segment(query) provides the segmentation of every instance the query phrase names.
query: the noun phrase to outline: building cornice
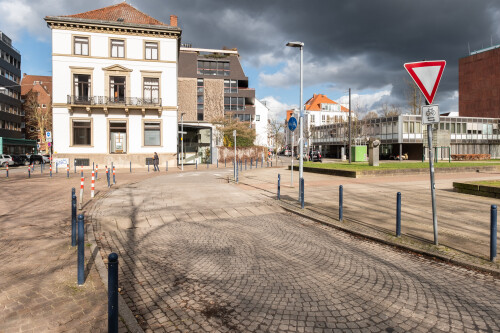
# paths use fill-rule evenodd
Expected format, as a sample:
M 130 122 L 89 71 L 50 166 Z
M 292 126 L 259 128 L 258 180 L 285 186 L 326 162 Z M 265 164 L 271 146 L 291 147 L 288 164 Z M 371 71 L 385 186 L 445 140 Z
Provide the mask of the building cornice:
M 62 17 L 46 16 L 45 20 L 51 29 L 57 29 L 77 31 L 82 31 L 100 33 L 107 33 L 129 35 L 136 35 L 166 38 L 180 38 L 182 30 L 178 27 L 140 24 L 133 24 L 122 22 L 117 22 L 96 20 Z

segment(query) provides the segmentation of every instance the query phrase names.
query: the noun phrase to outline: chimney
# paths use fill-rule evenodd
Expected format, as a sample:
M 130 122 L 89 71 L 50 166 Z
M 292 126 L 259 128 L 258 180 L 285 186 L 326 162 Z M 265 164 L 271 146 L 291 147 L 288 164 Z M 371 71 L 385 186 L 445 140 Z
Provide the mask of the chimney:
M 177 16 L 175 15 L 170 15 L 170 26 L 177 27 Z
M 24 73 L 23 73 L 23 78 L 28 74 Z

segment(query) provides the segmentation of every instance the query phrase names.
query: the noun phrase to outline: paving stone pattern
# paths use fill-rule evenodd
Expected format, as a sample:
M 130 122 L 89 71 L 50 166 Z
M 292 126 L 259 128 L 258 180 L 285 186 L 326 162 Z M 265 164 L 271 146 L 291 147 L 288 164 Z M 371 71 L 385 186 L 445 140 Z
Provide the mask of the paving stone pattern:
M 500 330 L 500 281 L 492 277 L 403 252 L 370 241 L 362 240 L 285 212 L 274 205 L 269 205 L 255 193 L 224 182 L 225 175 L 208 172 L 169 176 L 162 176 L 116 190 L 101 201 L 92 214 L 98 242 L 105 258 L 113 250 L 120 255 L 120 286 L 125 300 L 146 332 L 342 332 L 348 331 L 369 332 L 471 332 Z

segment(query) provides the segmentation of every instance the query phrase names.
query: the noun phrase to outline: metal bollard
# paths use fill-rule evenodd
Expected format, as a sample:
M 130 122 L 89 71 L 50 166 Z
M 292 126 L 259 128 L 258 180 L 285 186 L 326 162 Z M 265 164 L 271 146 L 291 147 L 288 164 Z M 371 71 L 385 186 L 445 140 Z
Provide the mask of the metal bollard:
M 226 160 L 225 158 L 224 161 L 225 169 L 227 167 Z
M 115 169 L 114 165 L 112 169 L 113 173 L 113 183 L 115 186 L 116 182 L 115 173 Z
M 98 178 L 98 164 L 96 164 L 95 177 L 96 181 Z
M 31 178 L 31 170 L 29 166 L 28 171 L 28 178 Z
M 305 205 L 304 199 L 305 201 L 304 194 L 304 178 L 302 178 L 300 179 L 301 185 L 301 208 L 304 209 L 304 203 Z
M 239 180 L 239 176 L 238 167 L 236 163 L 236 182 L 237 184 Z
M 74 173 L 76 173 L 76 163 L 74 163 Z
M 118 255 L 113 252 L 108 257 L 108 332 L 113 333 L 118 333 Z
M 58 164 L 56 162 L 56 175 L 58 172 Z
M 273 166 L 273 162 L 271 160 L 271 169 Z
M 269 168 L 269 161 L 267 161 L 267 166 L 265 167 Z
M 129 163 L 130 174 L 132 171 L 131 164 L 131 160 Z
M 197 170 L 197 164 L 198 166 L 197 160 L 196 158 L 195 163 L 195 167 Z
M 341 184 L 339 187 L 339 221 L 343 221 L 343 187 Z
M 43 168 L 44 164 L 43 161 L 40 165 L 40 169 L 42 175 L 43 173 Z
M 207 170 L 209 167 L 209 161 L 207 158 L 206 166 L 207 164 Z
M 9 166 L 7 163 L 6 168 L 6 176 L 8 179 L 9 175 Z
M 92 170 L 95 171 L 95 162 L 93 162 Z
M 83 177 L 83 165 L 81 165 L 81 177 Z
M 82 214 L 78 215 L 78 251 L 77 249 L 78 255 L 78 274 L 77 272 L 78 278 L 78 285 L 83 285 L 85 281 L 84 272 L 84 216 L 85 215 Z
M 243 171 L 243 162 L 244 161 L 240 160 L 240 171 Z
M 250 165 L 250 169 L 252 169 L 253 163 L 253 158 L 251 158 Z
M 49 167 L 49 174 L 52 179 L 52 164 L 50 164 Z
M 75 192 L 75 188 L 72 188 L 72 202 L 71 207 L 72 211 L 71 224 L 72 225 L 71 232 L 71 242 L 72 246 L 76 246 L 76 235 L 77 213 L 76 215 L 77 209 L 77 198 Z
M 261 168 L 263 168 L 263 158 L 261 158 Z
M 401 235 L 401 192 L 398 192 L 397 195 L 397 205 L 396 224 L 396 237 L 400 237 Z
M 147 162 L 148 169 L 148 173 L 150 171 L 149 160 Z
M 497 246 L 497 206 L 495 205 L 491 205 L 490 222 L 490 260 L 491 262 L 495 262 L 496 258 Z
M 258 157 L 256 160 L 256 166 L 254 167 L 258 168 Z
M 278 179 L 277 194 L 277 200 L 280 200 L 280 182 L 281 178 L 279 173 L 278 175 Z
M 217 158 L 217 168 L 219 168 L 219 162 Z
M 69 178 L 69 164 L 67 164 L 67 178 Z
M 247 161 L 245 158 L 245 172 L 247 169 Z
M 106 176 L 108 185 L 108 189 L 110 186 L 110 176 L 108 167 L 106 165 Z
M 168 171 L 168 161 L 166 161 L 166 171 Z

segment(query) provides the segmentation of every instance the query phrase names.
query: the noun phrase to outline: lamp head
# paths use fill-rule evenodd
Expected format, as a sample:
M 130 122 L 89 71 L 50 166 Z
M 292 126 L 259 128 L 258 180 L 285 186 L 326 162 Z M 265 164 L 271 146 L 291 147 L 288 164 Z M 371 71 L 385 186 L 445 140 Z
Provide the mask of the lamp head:
M 294 42 L 289 42 L 285 45 L 287 46 L 292 47 L 297 47 L 301 48 L 305 45 L 303 44 L 305 43 L 296 41 Z

